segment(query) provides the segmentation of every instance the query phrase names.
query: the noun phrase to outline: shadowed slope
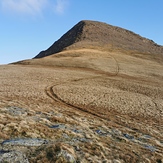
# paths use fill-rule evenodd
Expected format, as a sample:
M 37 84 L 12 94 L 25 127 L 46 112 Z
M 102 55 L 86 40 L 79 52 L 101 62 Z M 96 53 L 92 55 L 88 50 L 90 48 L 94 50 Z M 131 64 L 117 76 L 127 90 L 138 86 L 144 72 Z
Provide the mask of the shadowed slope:
M 142 53 L 163 54 L 163 47 L 157 44 L 151 40 L 145 38 L 128 30 L 114 26 L 109 25 L 105 23 L 94 21 L 81 21 L 77 24 L 66 33 L 57 41 L 51 46 L 46 50 L 39 53 L 35 58 L 40 58 L 54 54 L 62 51 L 68 49 L 89 48 L 93 48 L 93 49 L 101 47 L 107 49 L 111 48 L 116 49 L 121 49 L 125 50 L 136 51 L 140 53 Z

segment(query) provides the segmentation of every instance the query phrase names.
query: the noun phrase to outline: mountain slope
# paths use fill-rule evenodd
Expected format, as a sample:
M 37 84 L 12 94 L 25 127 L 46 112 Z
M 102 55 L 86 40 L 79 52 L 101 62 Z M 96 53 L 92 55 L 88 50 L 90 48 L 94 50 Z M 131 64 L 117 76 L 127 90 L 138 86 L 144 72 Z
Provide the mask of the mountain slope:
M 90 48 L 97 48 L 101 47 L 107 50 L 110 46 L 114 49 L 120 49 L 139 52 L 140 53 L 148 53 L 159 54 L 163 54 L 163 46 L 158 45 L 154 42 L 130 31 L 125 29 L 110 25 L 109 25 L 105 23 L 94 21 L 81 21 L 73 27 L 51 46 L 46 50 L 45 51 L 41 51 L 35 58 L 40 58 L 54 54 L 62 51 L 66 49 Z
M 81 21 L 74 27 L 64 35 L 48 49 L 42 52 L 33 59 L 21 61 L 14 64 L 0 66 L 0 143 L 0 162 L 12 162 L 19 157 L 24 158 L 25 162 L 44 162 L 48 163 L 53 162 L 79 162 L 83 163 L 92 162 L 116 162 L 120 163 L 129 162 L 135 163 L 142 162 L 163 162 L 163 135 L 162 131 L 163 121 L 163 59 L 162 47 L 157 45 L 152 41 L 124 29 L 108 25 L 104 23 L 89 21 Z

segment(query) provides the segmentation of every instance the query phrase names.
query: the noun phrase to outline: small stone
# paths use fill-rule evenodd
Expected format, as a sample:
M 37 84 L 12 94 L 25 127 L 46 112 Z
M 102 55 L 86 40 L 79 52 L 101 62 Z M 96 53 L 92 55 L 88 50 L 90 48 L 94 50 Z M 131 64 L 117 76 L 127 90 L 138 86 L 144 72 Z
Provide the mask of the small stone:
M 3 124 L 0 124 L 0 125 L 1 130 L 4 126 Z
M 85 138 L 90 139 L 92 138 L 89 134 L 85 134 Z
M 107 163 L 113 163 L 112 160 L 107 160 Z
M 108 163 L 108 160 L 103 160 L 102 163 Z M 111 161 L 111 163 L 112 163 L 112 162 Z
M 87 153 L 85 154 L 85 158 L 90 159 L 87 157 L 90 157 L 90 155 L 91 154 Z
M 7 131 L 6 132 L 10 130 L 10 128 L 9 127 L 5 127 L 4 126 L 3 131 Z
M 144 159 L 148 162 L 146 163 L 151 163 L 151 162 L 148 158 Z
M 80 151 L 80 147 L 79 146 L 75 146 L 75 150 L 78 151 Z
M 92 160 L 93 159 L 89 157 L 89 158 L 86 159 L 91 162 Z
M 113 163 L 121 163 L 121 161 L 117 160 L 113 160 Z
M 67 162 L 74 163 L 76 162 L 75 158 L 72 156 L 74 155 L 72 155 L 66 151 L 64 150 L 60 150 L 62 151 L 58 154 L 58 158 L 62 158 L 60 157 L 64 158 Z

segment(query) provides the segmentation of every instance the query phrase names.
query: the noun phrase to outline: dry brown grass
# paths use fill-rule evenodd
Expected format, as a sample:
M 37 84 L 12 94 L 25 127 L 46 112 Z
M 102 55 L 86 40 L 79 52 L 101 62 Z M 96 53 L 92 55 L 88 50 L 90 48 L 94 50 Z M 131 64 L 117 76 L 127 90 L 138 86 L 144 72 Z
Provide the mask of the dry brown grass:
M 71 141 L 75 138 L 88 138 L 93 141 L 89 143 L 85 142 L 79 142 L 71 148 L 76 149 L 76 145 L 80 147 L 80 153 L 77 149 L 75 152 L 78 158 L 86 162 L 98 160 L 118 160 L 122 162 L 138 162 L 151 160 L 151 162 L 163 158 L 163 146 L 161 141 L 163 138 L 162 128 L 163 122 L 163 65 L 149 55 L 143 56 L 143 54 L 127 54 L 119 51 L 104 51 L 92 49 L 79 49 L 66 51 L 41 59 L 22 61 L 21 64 L 13 65 L 0 66 L 0 139 L 3 140 L 13 137 L 33 137 L 46 138 L 55 141 Z M 15 106 L 27 109 L 27 114 L 20 116 L 13 116 L 5 110 L 9 106 Z M 33 158 L 33 162 L 37 159 L 48 162 L 46 150 L 55 150 L 55 145 L 54 148 L 48 147 L 37 155 L 37 157 Z M 112 134 L 106 137 L 100 136 L 95 132 L 99 128 L 108 131 Z M 48 125 L 62 124 L 66 125 L 67 129 L 56 130 L 48 127 Z M 146 142 L 158 149 L 154 152 L 152 152 L 141 144 Z M 123 137 L 124 132 L 134 136 L 135 143 L 127 138 Z M 142 139 L 140 143 L 139 138 L 144 135 L 149 135 L 152 137 L 150 140 Z M 70 128 L 79 128 L 84 134 L 76 133 Z M 114 134 L 117 129 L 121 136 Z M 63 137 L 63 135 L 68 135 L 68 138 Z

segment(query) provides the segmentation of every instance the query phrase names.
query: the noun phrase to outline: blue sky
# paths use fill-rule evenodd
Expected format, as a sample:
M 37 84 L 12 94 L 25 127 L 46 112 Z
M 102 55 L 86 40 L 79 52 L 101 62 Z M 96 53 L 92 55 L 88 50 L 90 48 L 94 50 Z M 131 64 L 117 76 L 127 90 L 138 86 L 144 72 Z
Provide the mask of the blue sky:
M 29 59 L 35 56 L 42 50 L 46 49 L 72 27 L 81 20 L 93 20 L 105 22 L 112 25 L 118 26 L 123 28 L 128 29 L 142 36 L 153 40 L 158 44 L 163 45 L 163 0 L 0 0 L 0 64 L 4 64 L 16 61 L 25 59 Z

